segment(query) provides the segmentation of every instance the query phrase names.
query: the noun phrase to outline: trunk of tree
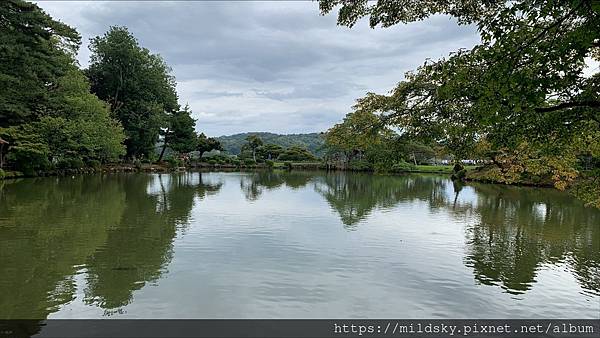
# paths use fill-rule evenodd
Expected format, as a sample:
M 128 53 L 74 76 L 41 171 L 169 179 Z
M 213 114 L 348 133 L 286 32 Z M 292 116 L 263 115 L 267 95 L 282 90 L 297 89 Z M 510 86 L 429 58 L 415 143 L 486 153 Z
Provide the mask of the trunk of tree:
M 3 159 L 4 153 L 3 155 L 4 144 L 0 144 L 0 169 L 4 168 L 3 167 Z
M 416 156 L 414 152 L 413 153 L 413 158 L 415 167 L 417 165 Z
M 163 158 L 164 154 L 166 150 L 167 145 L 168 144 L 164 143 L 160 154 L 159 157 L 158 162 L 161 162 Z
M 253 149 L 253 159 L 255 163 L 256 161 L 256 149 Z
M 167 136 L 166 136 L 169 132 L 169 129 L 166 130 L 168 131 L 166 131 L 164 140 L 163 145 L 161 152 L 159 156 L 158 162 L 161 162 L 162 160 L 167 147 Z

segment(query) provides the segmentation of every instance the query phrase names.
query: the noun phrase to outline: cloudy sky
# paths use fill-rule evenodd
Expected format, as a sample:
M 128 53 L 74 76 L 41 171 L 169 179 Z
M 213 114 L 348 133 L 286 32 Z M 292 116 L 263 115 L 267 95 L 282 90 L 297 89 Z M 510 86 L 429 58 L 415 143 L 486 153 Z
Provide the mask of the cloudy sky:
M 335 13 L 321 17 L 316 1 L 146 1 L 38 1 L 39 5 L 52 16 L 74 27 L 82 34 L 83 44 L 78 58 L 84 68 L 89 60 L 88 40 L 102 34 L 112 25 L 125 25 L 139 40 L 141 45 L 163 56 L 172 67 L 178 83 L 177 88 L 181 104 L 189 103 L 197 120 L 197 130 L 213 136 L 253 131 L 267 131 L 279 133 L 323 132 L 350 111 L 355 100 L 368 92 L 386 93 L 401 79 L 406 71 L 416 68 L 428 58 L 436 59 L 460 48 L 470 48 L 480 40 L 474 27 L 458 26 L 452 18 L 434 17 L 422 22 L 382 29 L 370 29 L 364 20 L 352 29 L 337 26 Z

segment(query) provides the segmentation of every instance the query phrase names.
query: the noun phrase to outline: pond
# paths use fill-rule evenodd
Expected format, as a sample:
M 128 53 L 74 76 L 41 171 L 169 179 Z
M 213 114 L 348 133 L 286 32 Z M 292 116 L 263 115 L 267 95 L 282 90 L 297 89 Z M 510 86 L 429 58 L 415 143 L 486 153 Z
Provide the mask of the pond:
M 554 190 L 485 184 L 457 184 L 440 175 L 382 176 L 354 173 L 264 171 L 258 172 L 151 174 L 122 174 L 30 179 L 0 182 L 0 319 L 91 318 L 600 318 L 600 210 L 587 208 L 569 195 Z

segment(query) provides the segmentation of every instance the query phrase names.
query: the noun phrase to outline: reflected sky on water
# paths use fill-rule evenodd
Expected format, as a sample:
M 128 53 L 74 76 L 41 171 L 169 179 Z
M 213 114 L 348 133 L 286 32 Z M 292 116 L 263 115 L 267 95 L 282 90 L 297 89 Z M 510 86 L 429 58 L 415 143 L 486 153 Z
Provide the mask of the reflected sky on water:
M 386 176 L 352 173 L 266 171 L 262 172 L 94 175 L 71 178 L 42 178 L 0 182 L 0 289 L 0 318 L 317 318 L 321 317 L 382 318 L 600 318 L 600 210 L 585 207 L 569 195 L 555 190 L 480 184 L 459 185 L 442 176 L 426 175 Z

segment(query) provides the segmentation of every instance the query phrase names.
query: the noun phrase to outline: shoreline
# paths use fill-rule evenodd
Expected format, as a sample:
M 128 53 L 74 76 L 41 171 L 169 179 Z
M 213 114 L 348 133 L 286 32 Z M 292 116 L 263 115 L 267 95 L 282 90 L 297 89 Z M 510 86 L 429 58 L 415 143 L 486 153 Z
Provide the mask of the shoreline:
M 372 170 L 357 170 L 328 167 L 322 163 L 293 163 L 288 162 L 269 165 L 264 163 L 248 165 L 197 163 L 187 166 L 171 167 L 167 165 L 151 164 L 144 164 L 136 166 L 132 164 L 110 164 L 95 168 L 90 167 L 75 169 L 65 169 L 43 172 L 36 175 L 26 175 L 20 172 L 4 171 L 5 175 L 0 175 L 0 183 L 11 180 L 18 180 L 26 178 L 47 177 L 60 177 L 101 174 L 138 173 L 162 173 L 193 172 L 233 172 L 266 171 L 272 170 L 295 171 L 352 172 L 374 175 L 380 175 L 397 176 L 409 174 L 421 174 L 440 175 L 452 180 L 451 173 L 447 172 L 441 166 L 431 170 L 422 170 L 423 168 L 398 172 L 376 172 Z M 557 189 L 552 183 L 543 181 L 536 183 L 528 181 L 510 182 L 499 182 L 492 179 L 467 174 L 460 182 L 464 184 L 488 184 L 492 185 L 550 189 L 563 192 L 584 203 L 587 207 L 600 208 L 600 205 L 589 192 L 589 179 L 583 174 L 565 190 Z M 477 173 L 477 170 L 471 169 L 470 172 Z
M 251 165 L 213 164 L 202 162 L 187 166 L 171 167 L 167 165 L 159 164 L 144 164 L 137 166 L 133 164 L 110 164 L 104 165 L 98 168 L 88 167 L 68 169 L 60 169 L 36 173 L 35 175 L 28 175 L 18 171 L 4 171 L 4 176 L 0 176 L 0 181 L 14 179 L 46 177 L 57 177 L 109 173 L 165 173 L 214 171 L 243 172 L 257 170 L 289 170 L 312 171 L 337 172 L 349 172 L 366 173 L 374 175 L 384 175 L 395 176 L 407 174 L 431 174 L 449 176 L 453 173 L 444 166 L 431 166 L 432 170 L 422 169 L 410 170 L 395 172 L 377 172 L 373 170 L 355 170 L 347 168 L 329 167 L 325 164 L 312 162 L 308 163 L 276 163 L 275 166 L 269 166 L 263 163 Z M 520 186 L 544 188 L 551 188 L 555 189 L 552 184 L 548 183 L 517 182 L 511 183 L 500 182 L 488 179 L 468 177 L 468 176 L 461 181 L 465 183 L 470 182 L 501 185 Z

